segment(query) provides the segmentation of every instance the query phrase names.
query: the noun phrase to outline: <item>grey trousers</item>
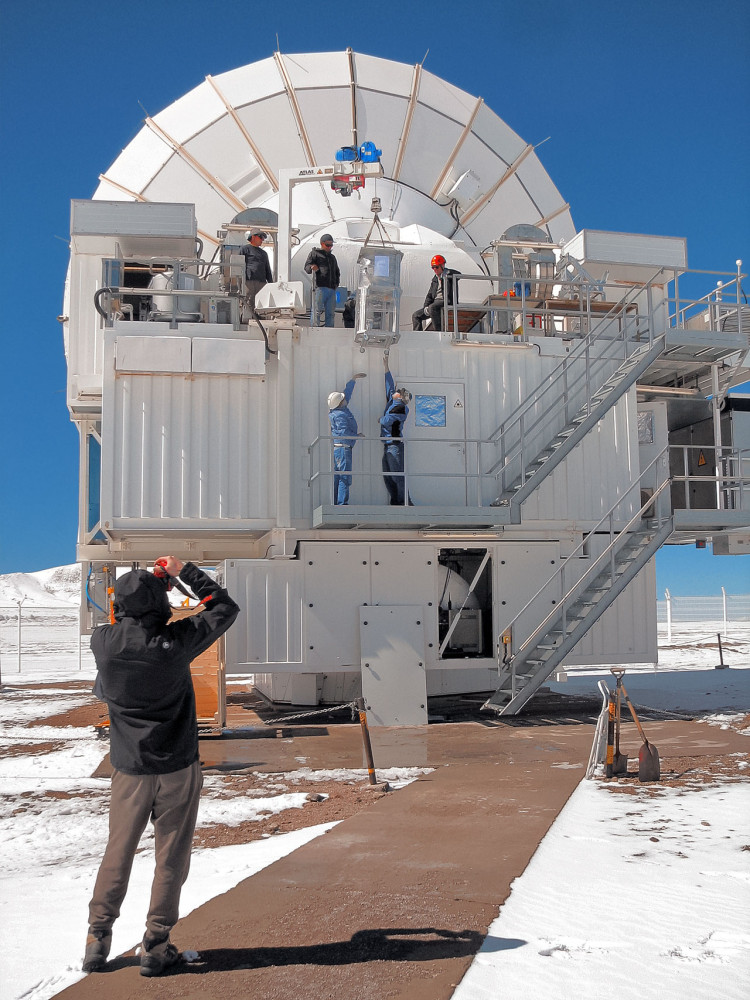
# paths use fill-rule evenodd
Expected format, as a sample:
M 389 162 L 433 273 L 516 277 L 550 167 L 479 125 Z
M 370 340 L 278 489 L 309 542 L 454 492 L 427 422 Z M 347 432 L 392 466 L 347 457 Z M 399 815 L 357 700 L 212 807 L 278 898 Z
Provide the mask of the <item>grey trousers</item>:
M 109 820 L 109 839 L 99 870 L 89 908 L 89 930 L 109 930 L 118 916 L 126 894 L 134 857 L 141 836 L 149 820 L 153 820 L 155 839 L 155 869 L 145 933 L 151 938 L 158 940 L 167 937 L 178 918 L 180 893 L 189 871 L 192 842 L 203 780 L 199 760 L 189 767 L 163 775 L 130 775 L 115 771 L 112 778 Z

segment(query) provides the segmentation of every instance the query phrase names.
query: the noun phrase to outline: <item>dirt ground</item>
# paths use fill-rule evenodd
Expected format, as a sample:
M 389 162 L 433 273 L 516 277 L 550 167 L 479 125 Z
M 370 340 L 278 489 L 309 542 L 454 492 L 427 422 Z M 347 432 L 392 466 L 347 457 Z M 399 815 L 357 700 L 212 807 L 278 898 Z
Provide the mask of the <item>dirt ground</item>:
M 365 778 L 314 781 L 300 768 L 362 768 L 360 727 L 345 715 L 292 723 L 277 720 L 245 693 L 233 695 L 228 720 L 242 738 L 203 739 L 200 746 L 206 774 L 221 776 L 220 795 L 261 795 L 272 789 L 307 793 L 306 804 L 251 822 L 198 828 L 194 845 L 208 847 L 245 843 L 322 823 L 341 821 L 333 830 L 194 911 L 176 925 L 172 936 L 179 949 L 200 947 L 199 957 L 152 982 L 139 976 L 134 952 L 112 960 L 102 975 L 90 976 L 59 994 L 67 1000 L 136 1000 L 158 994 L 160 1000 L 262 997 L 266 1000 L 448 1000 L 479 948 L 498 909 L 582 776 L 592 739 L 597 707 L 548 702 L 538 713 L 505 722 L 460 709 L 457 724 L 441 723 L 417 730 L 373 732 L 376 763 L 430 766 L 435 770 L 397 793 L 371 788 Z M 661 754 L 661 782 L 644 787 L 637 780 L 638 740 L 633 726 L 623 731 L 622 750 L 630 755 L 628 775 L 608 781 L 614 790 L 630 795 L 645 787 L 656 797 L 668 787 L 690 787 L 717 780 L 738 780 L 737 753 L 747 751 L 747 737 L 690 722 L 648 720 L 647 728 Z M 88 703 L 37 723 L 50 726 L 101 727 L 104 707 L 92 697 Z M 98 775 L 109 774 L 105 731 Z M 55 744 L 41 742 L 23 752 L 43 753 Z M 68 692 L 88 689 L 75 683 L 58 686 Z M 749 715 L 736 728 L 750 728 Z

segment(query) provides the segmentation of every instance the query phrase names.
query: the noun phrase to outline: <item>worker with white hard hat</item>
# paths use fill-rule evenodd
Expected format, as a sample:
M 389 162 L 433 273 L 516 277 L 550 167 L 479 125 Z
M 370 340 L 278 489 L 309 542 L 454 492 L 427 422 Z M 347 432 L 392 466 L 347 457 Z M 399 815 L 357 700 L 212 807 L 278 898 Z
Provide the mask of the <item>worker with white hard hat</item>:
M 366 377 L 364 373 L 356 373 L 346 384 L 344 391 L 332 391 L 327 398 L 333 450 L 334 477 L 333 492 L 335 505 L 345 505 L 349 503 L 352 463 L 352 450 L 359 433 L 356 419 L 348 407 L 355 386 L 356 380 Z
M 268 234 L 261 230 L 250 230 L 245 233 L 247 244 L 238 251 L 245 257 L 245 270 L 246 280 L 245 285 L 246 295 L 245 302 L 246 308 L 251 316 L 254 312 L 257 293 L 268 283 L 273 281 L 273 274 L 268 255 L 262 245 Z

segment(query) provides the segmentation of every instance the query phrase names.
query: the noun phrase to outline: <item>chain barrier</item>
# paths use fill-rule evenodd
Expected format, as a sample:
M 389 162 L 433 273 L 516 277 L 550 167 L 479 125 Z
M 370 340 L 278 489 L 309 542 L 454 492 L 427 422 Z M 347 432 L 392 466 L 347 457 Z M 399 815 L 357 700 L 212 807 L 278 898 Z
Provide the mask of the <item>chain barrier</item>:
M 353 718 L 357 707 L 356 701 L 333 706 L 328 706 L 322 709 L 317 709 L 286 716 L 264 720 L 264 725 L 271 727 L 292 721 L 330 714 L 333 712 L 348 708 L 352 710 Z

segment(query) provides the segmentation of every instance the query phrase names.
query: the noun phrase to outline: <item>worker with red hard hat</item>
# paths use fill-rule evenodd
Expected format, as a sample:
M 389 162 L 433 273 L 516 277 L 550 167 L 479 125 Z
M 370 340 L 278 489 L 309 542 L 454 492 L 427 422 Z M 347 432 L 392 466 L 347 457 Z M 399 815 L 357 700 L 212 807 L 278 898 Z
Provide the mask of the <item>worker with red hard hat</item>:
M 412 314 L 413 330 L 422 330 L 424 321 L 431 320 L 431 329 L 438 331 L 443 330 L 443 315 L 444 305 L 453 305 L 453 294 L 454 282 L 447 279 L 452 275 L 461 273 L 453 269 L 446 267 L 446 260 L 442 255 L 438 254 L 431 259 L 431 265 L 433 272 L 433 278 L 422 308 Z

